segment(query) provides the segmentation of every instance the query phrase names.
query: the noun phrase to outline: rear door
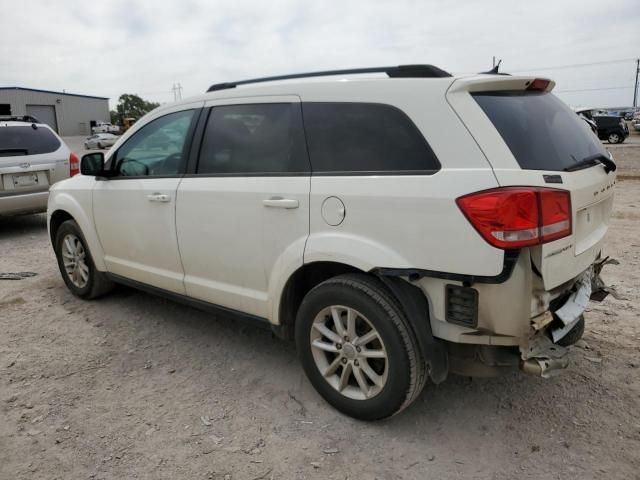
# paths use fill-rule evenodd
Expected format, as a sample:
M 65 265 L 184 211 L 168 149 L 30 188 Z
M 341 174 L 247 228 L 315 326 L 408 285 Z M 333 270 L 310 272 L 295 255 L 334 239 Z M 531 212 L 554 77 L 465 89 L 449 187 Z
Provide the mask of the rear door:
M 610 156 L 605 148 L 584 122 L 567 106 L 551 93 L 553 82 L 541 81 L 536 83 L 530 78 L 489 78 L 461 80 L 455 83 L 446 96 L 467 126 L 487 157 L 501 186 L 534 186 L 569 190 L 571 198 L 572 235 L 530 249 L 533 263 L 542 276 L 546 289 L 551 289 L 575 277 L 591 265 L 601 252 L 613 202 L 613 186 L 616 180 L 615 172 L 608 172 L 595 160 L 589 163 L 583 160 L 599 155 Z
M 305 242 L 309 233 L 309 201 L 310 177 L 298 97 L 280 96 L 239 100 L 220 100 L 209 103 L 199 156 L 191 174 L 183 179 L 178 190 L 177 207 L 177 228 L 180 251 L 185 273 L 184 283 L 188 296 L 264 318 L 271 318 L 272 297 L 282 277 L 302 265 Z

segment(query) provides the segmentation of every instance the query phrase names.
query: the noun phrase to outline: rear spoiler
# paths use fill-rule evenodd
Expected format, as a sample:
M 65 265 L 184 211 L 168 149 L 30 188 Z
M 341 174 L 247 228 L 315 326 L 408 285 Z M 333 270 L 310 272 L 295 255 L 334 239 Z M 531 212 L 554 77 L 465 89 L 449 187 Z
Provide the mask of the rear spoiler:
M 487 74 L 481 74 L 468 77 L 457 78 L 452 84 L 448 91 L 449 93 L 460 92 L 478 92 L 501 91 L 543 91 L 550 92 L 555 86 L 555 82 L 551 79 L 527 76 L 511 76 Z

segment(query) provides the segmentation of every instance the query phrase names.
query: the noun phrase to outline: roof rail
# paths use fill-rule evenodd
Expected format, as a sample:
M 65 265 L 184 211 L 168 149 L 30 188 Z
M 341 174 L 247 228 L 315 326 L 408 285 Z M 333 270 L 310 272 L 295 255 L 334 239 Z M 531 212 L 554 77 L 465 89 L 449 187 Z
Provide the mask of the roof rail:
M 385 73 L 392 78 L 430 78 L 451 77 L 451 74 L 433 65 L 421 64 L 415 65 L 406 65 L 382 67 L 377 67 L 323 71 L 275 76 L 215 84 L 209 87 L 208 92 L 234 88 L 239 85 L 294 79 L 353 74 L 380 73 Z
M 8 115 L 10 116 L 0 116 L 0 121 L 6 121 L 4 122 L 12 121 L 19 122 L 38 123 L 42 123 L 35 117 L 30 115 L 16 116 Z

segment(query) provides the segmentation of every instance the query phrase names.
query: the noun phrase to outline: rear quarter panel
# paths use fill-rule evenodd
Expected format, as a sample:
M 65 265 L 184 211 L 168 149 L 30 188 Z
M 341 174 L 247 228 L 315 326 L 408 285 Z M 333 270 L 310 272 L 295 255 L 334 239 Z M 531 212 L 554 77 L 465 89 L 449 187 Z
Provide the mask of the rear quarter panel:
M 367 102 L 393 105 L 406 113 L 422 133 L 441 163 L 442 169 L 433 175 L 344 175 L 312 177 L 310 207 L 310 234 L 305 251 L 304 262 L 333 261 L 348 263 L 366 271 L 376 267 L 415 268 L 476 275 L 497 275 L 503 268 L 503 251 L 492 247 L 481 238 L 460 211 L 455 202 L 456 197 L 475 191 L 497 186 L 497 182 L 482 152 L 445 99 L 445 93 L 452 80 L 446 79 L 405 79 L 361 81 L 356 83 L 340 82 L 330 90 L 311 84 L 305 86 L 301 95 L 302 102 Z M 324 200 L 332 196 L 340 198 L 345 207 L 345 219 L 339 226 L 330 226 L 323 218 L 321 211 Z

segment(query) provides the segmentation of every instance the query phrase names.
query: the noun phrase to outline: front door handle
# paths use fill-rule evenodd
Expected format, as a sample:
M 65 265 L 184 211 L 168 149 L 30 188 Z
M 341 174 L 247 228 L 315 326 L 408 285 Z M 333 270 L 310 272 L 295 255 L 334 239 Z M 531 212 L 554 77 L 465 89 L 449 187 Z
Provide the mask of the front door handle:
M 147 195 L 147 199 L 152 202 L 160 202 L 165 203 L 170 201 L 171 200 L 171 196 L 167 194 L 155 193 Z
M 271 197 L 273 198 L 266 199 L 262 202 L 265 207 L 277 208 L 292 209 L 298 208 L 299 204 L 298 200 L 292 199 L 287 199 L 279 197 Z

